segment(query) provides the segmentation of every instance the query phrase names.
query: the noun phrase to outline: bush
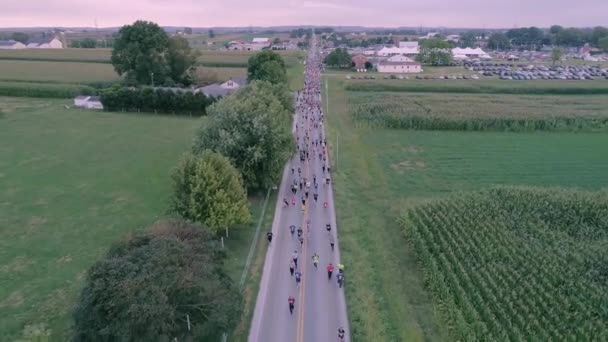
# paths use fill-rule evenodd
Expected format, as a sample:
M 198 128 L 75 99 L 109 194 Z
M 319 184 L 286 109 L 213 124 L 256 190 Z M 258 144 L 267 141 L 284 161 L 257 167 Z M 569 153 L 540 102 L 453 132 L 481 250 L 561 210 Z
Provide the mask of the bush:
M 0 96 L 29 97 L 52 98 L 73 98 L 79 95 L 94 95 L 98 92 L 93 87 L 82 85 L 59 84 L 49 83 L 10 82 L 0 82 Z
M 206 96 L 202 93 L 194 93 L 189 89 L 178 90 L 144 87 L 140 88 L 128 87 L 112 87 L 103 91 L 101 95 L 101 101 L 106 111 L 154 112 L 196 116 L 201 116 L 206 115 L 207 107 L 216 100 Z

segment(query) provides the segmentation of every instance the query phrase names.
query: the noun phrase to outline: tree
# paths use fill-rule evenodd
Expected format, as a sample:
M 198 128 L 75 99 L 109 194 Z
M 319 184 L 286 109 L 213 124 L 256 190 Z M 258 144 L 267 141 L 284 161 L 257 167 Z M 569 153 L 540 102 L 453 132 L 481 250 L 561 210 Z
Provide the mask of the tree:
M 74 341 L 128 341 L 219 340 L 222 332 L 232 330 L 239 321 L 242 305 L 242 297 L 237 287 L 223 270 L 222 266 L 226 256 L 212 233 L 207 229 L 184 221 L 172 220 L 157 223 L 147 231 L 129 237 L 114 244 L 104 258 L 93 265 L 87 272 L 84 285 L 74 312 Z
M 187 39 L 177 36 L 170 38 L 169 43 L 168 61 L 169 69 L 169 77 L 176 82 L 185 85 L 189 85 L 194 82 L 196 75 L 196 62 L 198 54 L 191 49 L 187 40 Z
M 472 31 L 468 31 L 463 34 L 462 35 L 460 39 L 459 44 L 462 48 L 471 47 L 475 47 L 477 40 L 477 36 L 476 32 Z
M 605 50 L 603 51 L 608 51 L 608 36 L 601 38 L 598 42 L 598 46 L 599 48 Z
M 20 42 L 26 45 L 30 38 L 28 34 L 23 32 L 14 32 L 12 35 L 12 40 L 14 40 Z
M 81 41 L 80 42 L 80 47 L 83 48 L 96 48 L 97 46 L 97 41 L 93 39 L 89 38 L 86 38 Z
M 211 39 L 215 38 L 215 34 L 213 30 L 211 28 L 208 32 L 208 35 L 210 39 Z
M 599 45 L 600 39 L 605 38 L 603 37 L 608 37 L 608 28 L 607 28 L 599 26 L 594 28 L 591 34 L 591 43 L 594 45 Z
M 198 156 L 188 154 L 184 155 L 172 175 L 173 183 L 173 194 L 170 207 L 171 211 L 188 220 L 200 223 L 218 234 L 225 229 L 228 236 L 228 228 L 234 225 L 247 223 L 251 218 L 248 207 L 247 197 L 240 174 L 227 158 L 217 153 L 209 151 L 204 151 Z
M 511 46 L 509 38 L 503 33 L 501 32 L 496 32 L 491 34 L 488 40 L 488 47 L 495 50 L 505 50 L 510 48 Z
M 278 83 L 287 84 L 287 75 L 285 63 L 281 55 L 270 50 L 265 50 L 250 57 L 248 61 L 247 77 L 249 82 L 256 80 L 268 81 L 274 84 L 280 84 Z
M 552 49 L 551 58 L 553 66 L 554 65 L 558 62 L 560 62 L 563 55 L 564 54 L 562 49 L 558 47 L 556 47 Z
M 448 42 L 438 39 L 427 39 L 420 42 L 420 51 L 416 59 L 421 63 L 435 66 L 448 65 L 452 63 L 453 58 L 450 44 Z
M 559 25 L 552 25 L 549 30 L 551 34 L 556 35 L 560 33 L 563 29 L 563 27 Z
M 261 190 L 277 184 L 282 169 L 293 151 L 293 138 L 290 132 L 291 128 L 290 113 L 276 96 L 269 90 L 262 86 L 253 92 L 249 87 L 223 99 L 212 105 L 209 109 L 209 119 L 204 121 L 195 138 L 193 149 L 195 153 L 210 150 L 220 153 L 228 158 L 231 162 L 241 173 L 247 188 L 251 190 Z
M 352 60 L 351 56 L 348 54 L 347 49 L 343 49 L 337 48 L 328 55 L 325 60 L 325 63 L 330 66 L 341 68 L 350 68 Z
M 127 76 L 131 76 L 141 84 L 152 84 L 152 77 L 158 80 L 164 80 L 169 73 L 169 66 L 167 62 L 167 58 L 169 50 L 169 38 L 163 29 L 155 23 L 144 21 L 137 21 L 132 25 L 125 25 L 119 31 L 118 37 L 114 43 L 111 60 L 115 70 L 120 75 L 126 74 Z

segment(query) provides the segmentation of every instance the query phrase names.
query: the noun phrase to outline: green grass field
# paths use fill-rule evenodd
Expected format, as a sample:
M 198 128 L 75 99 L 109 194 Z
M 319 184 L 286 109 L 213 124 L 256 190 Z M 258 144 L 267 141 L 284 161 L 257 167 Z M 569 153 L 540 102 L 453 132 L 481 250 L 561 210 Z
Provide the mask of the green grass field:
M 170 188 L 170 173 L 181 154 L 189 149 L 193 135 L 202 120 L 177 117 L 99 112 L 64 108 L 65 100 L 0 97 L 0 232 L 0 322 L 1 340 L 12 341 L 22 337 L 24 331 L 35 328 L 49 333 L 52 341 L 68 341 L 71 322 L 71 310 L 79 291 L 86 269 L 105 252 L 111 243 L 133 231 L 144 228 L 165 214 Z M 230 252 L 225 268 L 235 281 L 239 281 L 263 201 L 258 195 L 251 197 L 253 224 L 233 231 L 226 244 Z M 269 203 L 263 224 L 267 224 L 272 212 L 273 203 Z M 249 275 L 246 289 L 257 286 L 254 275 Z
M 608 186 L 608 160 L 605 153 L 608 135 L 593 133 L 522 133 L 418 131 L 375 129 L 355 124 L 349 111 L 349 98 L 358 94 L 344 91 L 344 80 L 328 77 L 329 81 L 329 97 L 328 126 L 334 165 L 338 223 L 343 259 L 357 270 L 349 275 L 349 284 L 346 289 L 349 318 L 354 341 L 399 341 L 452 340 L 424 286 L 422 274 L 413 250 L 407 243 L 397 221 L 404 208 L 457 191 L 475 190 L 494 185 L 570 186 L 591 189 Z
M 0 60 L 0 81 L 13 81 L 46 82 L 69 83 L 86 83 L 115 81 L 119 79 L 111 64 L 68 62 L 30 61 Z

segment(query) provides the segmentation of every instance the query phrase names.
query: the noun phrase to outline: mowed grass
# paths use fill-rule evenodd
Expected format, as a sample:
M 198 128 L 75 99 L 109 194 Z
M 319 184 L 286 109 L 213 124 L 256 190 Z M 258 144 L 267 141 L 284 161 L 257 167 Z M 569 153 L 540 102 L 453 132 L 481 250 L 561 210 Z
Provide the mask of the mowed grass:
M 61 62 L 35 61 L 0 60 L 0 80 L 9 81 L 20 81 L 70 83 L 85 83 L 115 81 L 119 79 L 111 64 L 70 62 L 70 63 Z
M 354 341 L 397 341 L 452 340 L 437 313 L 424 286 L 423 279 L 415 254 L 405 239 L 397 221 L 403 209 L 435 197 L 462 190 L 474 190 L 494 185 L 570 186 L 591 189 L 608 186 L 608 159 L 604 150 L 608 143 L 608 135 L 589 133 L 504 133 L 417 131 L 374 129 L 354 124 L 348 109 L 349 94 L 343 89 L 344 82 L 329 76 L 329 110 L 327 117 L 336 191 L 339 236 L 344 262 L 355 270 L 349 276 L 346 291 L 349 317 Z M 336 159 L 336 139 L 339 139 L 339 159 Z
M 196 119 L 162 116 L 110 113 L 62 108 L 66 101 L 0 97 L 0 214 L 0 333 L 2 341 L 13 341 L 21 336 L 24 329 L 41 324 L 50 332 L 52 341 L 68 341 L 71 319 L 70 313 L 78 294 L 87 268 L 107 251 L 110 244 L 131 232 L 144 228 L 164 214 L 170 192 L 170 173 L 181 154 L 189 148 L 194 132 L 200 122 Z

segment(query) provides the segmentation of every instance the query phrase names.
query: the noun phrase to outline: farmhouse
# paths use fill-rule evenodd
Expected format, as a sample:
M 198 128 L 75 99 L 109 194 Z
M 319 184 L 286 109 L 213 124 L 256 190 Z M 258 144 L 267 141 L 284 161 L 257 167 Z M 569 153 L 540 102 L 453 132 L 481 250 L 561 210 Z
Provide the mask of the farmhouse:
M 98 96 L 77 96 L 74 100 L 74 105 L 75 107 L 91 109 L 103 109 L 103 106 Z
M 22 49 L 26 47 L 25 45 L 20 42 L 12 40 L 7 40 L 9 41 L 0 41 L 0 49 Z
M 63 48 L 63 44 L 60 40 L 55 37 L 46 37 L 48 38 L 37 39 L 33 39 L 29 41 L 26 47 L 29 48 L 42 48 L 55 49 L 59 49 Z
M 228 42 L 228 46 L 230 50 L 251 51 L 259 51 L 266 48 L 269 48 L 271 45 L 269 38 L 253 38 L 251 43 L 244 40 L 239 40 Z
M 422 71 L 422 68 L 420 63 L 414 61 L 408 57 L 396 55 L 378 63 L 377 68 L 378 72 L 383 73 L 418 73 Z
M 195 89 L 193 93 L 197 93 L 201 92 L 207 96 L 212 97 L 223 97 L 228 95 L 245 86 L 247 82 L 245 78 L 234 78 L 220 84 L 213 84 Z

